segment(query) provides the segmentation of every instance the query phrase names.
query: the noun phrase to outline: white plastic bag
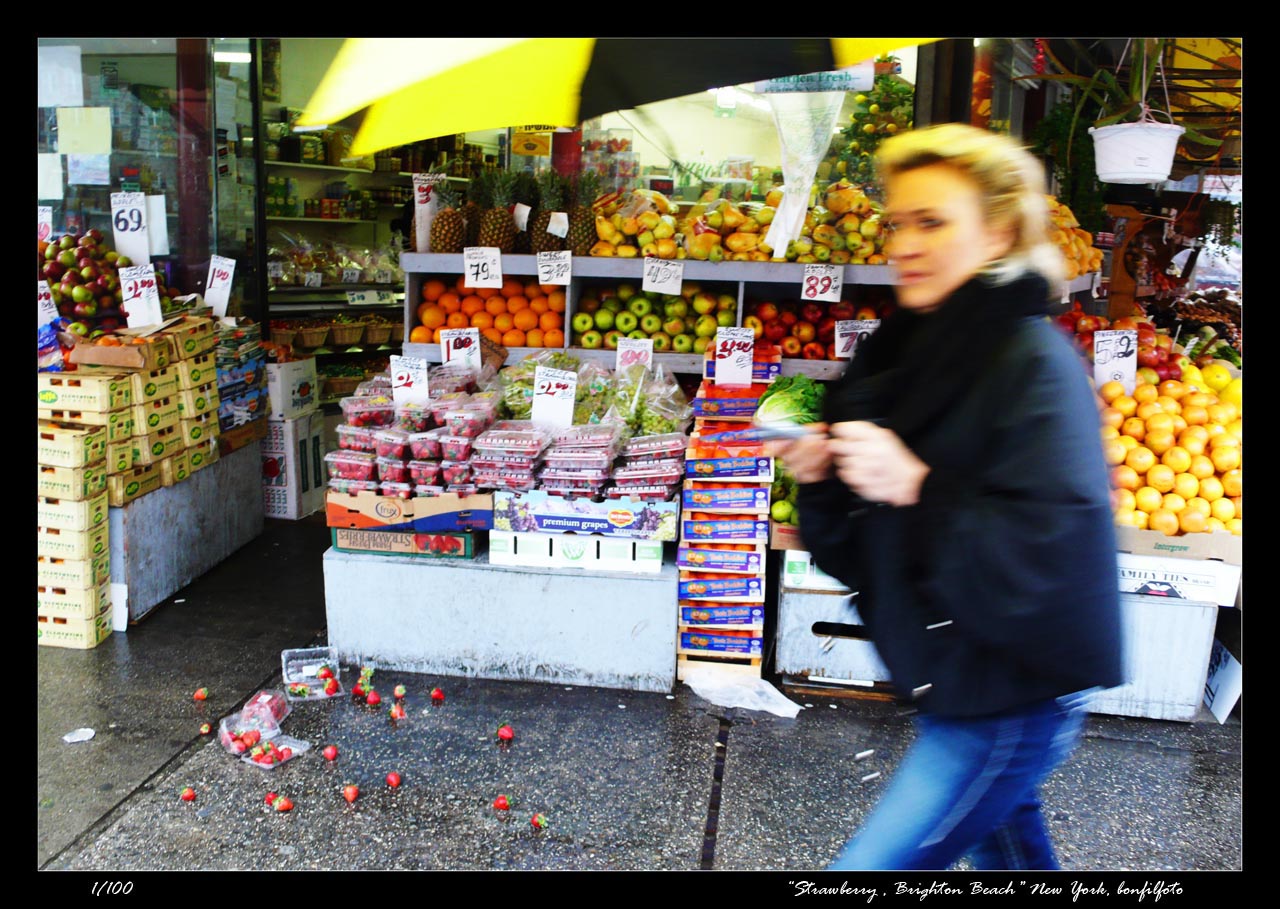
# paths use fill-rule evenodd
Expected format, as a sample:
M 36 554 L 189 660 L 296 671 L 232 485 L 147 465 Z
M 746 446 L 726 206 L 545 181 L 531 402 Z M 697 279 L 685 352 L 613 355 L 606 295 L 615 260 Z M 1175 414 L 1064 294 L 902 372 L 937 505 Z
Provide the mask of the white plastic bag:
M 704 666 L 689 662 L 684 665 L 685 682 L 699 696 L 715 705 L 765 711 L 781 717 L 794 718 L 802 708 L 785 696 L 765 680 L 723 673 L 713 666 Z

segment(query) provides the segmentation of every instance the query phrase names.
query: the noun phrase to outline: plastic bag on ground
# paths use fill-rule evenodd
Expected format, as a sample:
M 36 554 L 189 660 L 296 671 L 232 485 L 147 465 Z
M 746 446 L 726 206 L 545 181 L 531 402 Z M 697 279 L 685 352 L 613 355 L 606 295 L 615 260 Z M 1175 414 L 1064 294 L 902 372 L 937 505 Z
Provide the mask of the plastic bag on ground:
M 725 673 L 717 667 L 688 662 L 684 666 L 685 683 L 700 697 L 718 706 L 764 711 L 786 718 L 794 718 L 802 708 L 786 697 L 771 684 L 761 679 Z

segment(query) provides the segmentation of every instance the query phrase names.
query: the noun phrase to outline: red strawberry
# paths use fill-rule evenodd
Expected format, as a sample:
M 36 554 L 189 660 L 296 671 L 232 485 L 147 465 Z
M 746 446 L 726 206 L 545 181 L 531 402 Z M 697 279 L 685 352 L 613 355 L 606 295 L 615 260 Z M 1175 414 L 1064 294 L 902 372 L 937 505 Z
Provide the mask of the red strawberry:
M 195 692 L 193 696 L 194 700 L 199 701 L 205 701 L 208 697 L 208 689 L 203 687 Z
M 392 720 L 400 720 L 406 718 L 407 714 L 402 705 L 397 703 L 390 709 L 390 716 Z
M 543 829 L 549 826 L 549 821 L 542 813 L 537 813 L 531 819 L 531 825 L 536 829 Z
M 376 706 L 381 703 L 381 696 L 374 690 L 370 690 L 366 697 L 366 703 L 370 706 Z
M 286 747 L 280 750 L 280 757 L 282 761 L 287 760 L 292 757 L 292 748 Z
M 505 743 L 512 741 L 514 737 L 514 731 L 509 724 L 505 724 L 499 727 L 496 734 L 499 740 Z
M 438 703 L 443 703 L 445 699 L 444 692 L 439 687 L 432 689 L 430 696 L 432 701 Z
M 267 766 L 273 766 L 276 762 L 275 758 L 270 754 L 264 754 L 259 762 Z
M 326 760 L 333 761 L 337 759 L 338 755 L 338 750 L 335 745 L 330 744 L 323 749 L 322 753 Z
M 245 745 L 243 741 L 237 739 L 232 742 L 231 747 L 235 754 L 243 754 L 248 750 L 248 746 Z
M 244 742 L 251 747 L 259 744 L 261 740 L 261 733 L 257 730 L 250 730 L 244 733 L 243 733 L 241 737 Z
M 353 687 L 352 692 L 353 698 L 359 699 L 364 697 L 366 692 L 363 686 L 362 681 L 358 681 Z
M 392 771 L 387 774 L 386 779 L 387 785 L 392 788 L 400 787 L 401 779 L 400 774 L 394 771 Z
M 181 800 L 186 801 L 194 801 L 196 797 L 196 792 L 190 787 L 183 789 L 180 795 Z
M 327 666 L 322 666 L 317 673 L 317 677 L 321 679 L 326 680 L 334 678 L 334 675 L 331 669 Z
M 353 803 L 357 798 L 359 794 L 358 786 L 351 784 L 347 784 L 342 791 L 343 796 L 349 803 Z
M 261 746 L 254 746 L 250 752 L 251 757 L 257 758 L 264 754 L 266 749 Z
M 407 688 L 402 684 L 396 686 L 393 693 L 396 699 L 403 699 L 407 694 Z
M 505 795 L 498 795 L 491 806 L 496 810 L 505 811 L 509 810 L 510 806 L 508 799 Z
M 331 678 L 326 681 L 324 689 L 324 693 L 329 696 L 333 696 L 339 693 L 340 689 L 340 685 L 336 679 Z
M 265 802 L 268 806 L 272 806 L 275 801 L 279 798 L 278 794 L 274 792 L 268 792 L 265 798 Z
M 286 796 L 281 796 L 274 801 L 274 808 L 279 812 L 288 812 L 294 807 L 294 803 Z

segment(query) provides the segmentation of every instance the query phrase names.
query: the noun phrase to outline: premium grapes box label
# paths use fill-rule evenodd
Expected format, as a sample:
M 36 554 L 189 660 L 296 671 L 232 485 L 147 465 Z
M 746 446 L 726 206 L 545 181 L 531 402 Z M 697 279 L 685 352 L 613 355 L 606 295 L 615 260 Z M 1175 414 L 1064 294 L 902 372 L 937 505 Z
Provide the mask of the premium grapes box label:
M 598 534 L 656 541 L 675 541 L 679 506 L 676 502 L 613 500 L 597 503 L 585 498 L 570 498 L 550 495 L 542 490 L 520 493 L 499 490 L 494 493 L 493 528 L 500 531 L 558 533 Z

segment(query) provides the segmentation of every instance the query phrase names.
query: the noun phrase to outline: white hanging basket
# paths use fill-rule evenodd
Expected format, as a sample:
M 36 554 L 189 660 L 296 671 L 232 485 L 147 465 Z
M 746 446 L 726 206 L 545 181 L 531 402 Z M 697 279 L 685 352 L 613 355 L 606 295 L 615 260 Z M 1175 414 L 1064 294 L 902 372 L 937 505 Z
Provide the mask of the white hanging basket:
M 1143 122 L 1123 123 L 1089 130 L 1094 142 L 1097 177 L 1101 182 L 1123 184 L 1147 184 L 1164 182 L 1170 175 L 1177 144 L 1185 128 L 1176 124 L 1165 124 L 1148 120 Z

